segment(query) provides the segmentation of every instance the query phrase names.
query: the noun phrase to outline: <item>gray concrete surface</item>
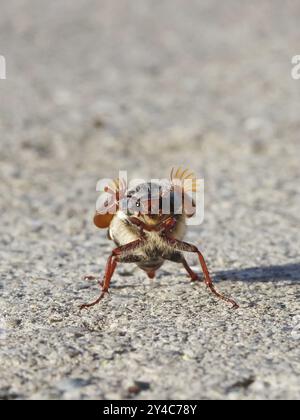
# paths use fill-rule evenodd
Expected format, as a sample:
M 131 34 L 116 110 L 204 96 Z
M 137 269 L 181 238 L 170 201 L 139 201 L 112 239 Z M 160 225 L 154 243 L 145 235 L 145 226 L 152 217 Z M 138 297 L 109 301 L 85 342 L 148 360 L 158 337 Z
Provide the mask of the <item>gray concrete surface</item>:
M 296 1 L 240 1 L 126 0 L 80 0 L 74 1 L 2 0 L 0 4 L 0 53 L 7 59 L 7 80 L 0 80 L 0 201 L 1 223 L 0 252 L 0 356 L 1 360 L 0 399 L 70 398 L 269 399 L 298 399 L 300 386 L 299 342 L 300 334 L 299 285 L 300 276 L 299 235 L 299 186 L 300 82 L 291 79 L 291 57 L 300 53 L 299 34 L 300 7 Z M 112 245 L 91 223 L 96 199 L 95 187 L 97 180 L 105 176 L 115 177 L 119 169 L 127 169 L 131 177 L 165 176 L 171 167 L 179 163 L 191 168 L 206 179 L 206 215 L 204 225 L 190 229 L 188 240 L 198 244 L 206 256 L 218 287 L 238 300 L 242 308 L 235 313 L 210 296 L 203 285 L 191 285 L 182 270 L 171 264 L 166 265 L 154 283 L 130 266 L 120 268 L 114 279 L 111 294 L 100 306 L 80 314 L 77 305 L 92 299 L 98 292 L 96 284 L 86 284 L 81 277 L 87 273 L 101 273 Z M 142 382 L 134 396 L 129 389 L 137 382 Z

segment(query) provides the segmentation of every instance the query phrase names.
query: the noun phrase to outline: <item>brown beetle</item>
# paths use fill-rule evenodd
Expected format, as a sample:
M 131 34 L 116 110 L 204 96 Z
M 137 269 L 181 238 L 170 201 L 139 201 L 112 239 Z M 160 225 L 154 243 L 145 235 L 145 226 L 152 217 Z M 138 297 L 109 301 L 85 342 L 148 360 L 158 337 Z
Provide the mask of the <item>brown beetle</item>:
M 91 307 L 99 303 L 108 292 L 111 280 L 118 263 L 135 263 L 153 280 L 157 270 L 162 267 L 165 261 L 171 261 L 182 264 L 193 281 L 199 281 L 199 276 L 189 266 L 183 254 L 185 252 L 197 254 L 204 276 L 205 283 L 215 296 L 231 304 L 234 309 L 239 307 L 234 300 L 224 296 L 215 289 L 203 256 L 197 247 L 183 241 L 187 227 L 186 222 L 187 218 L 193 217 L 195 212 L 195 202 L 189 193 L 197 191 L 197 181 L 195 175 L 187 170 L 178 169 L 172 170 L 169 184 L 167 187 L 161 183 L 155 183 L 151 182 L 139 184 L 134 188 L 128 190 L 125 182 L 121 180 L 115 181 L 113 185 L 106 188 L 106 199 L 97 211 L 94 220 L 95 225 L 99 228 L 108 228 L 108 238 L 113 240 L 117 247 L 112 252 L 107 263 L 103 282 L 100 282 L 101 294 L 93 303 L 81 305 L 81 309 Z M 85 276 L 88 281 L 95 278 L 91 276 Z M 164 211 L 168 207 L 168 212 Z

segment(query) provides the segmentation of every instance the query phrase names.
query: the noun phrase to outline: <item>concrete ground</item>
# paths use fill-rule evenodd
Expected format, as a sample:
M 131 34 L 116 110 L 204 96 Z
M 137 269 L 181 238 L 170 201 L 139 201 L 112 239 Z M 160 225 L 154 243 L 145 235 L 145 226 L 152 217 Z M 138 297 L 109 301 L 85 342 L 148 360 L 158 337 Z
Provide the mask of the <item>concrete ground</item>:
M 92 399 L 132 398 L 203 399 L 298 399 L 300 394 L 300 319 L 299 298 L 300 258 L 299 133 L 300 82 L 291 78 L 291 57 L 300 53 L 299 40 L 300 7 L 296 1 L 266 1 L 168 0 L 86 0 L 68 1 L 11 0 L 1 2 L 0 25 L 0 52 L 7 60 L 7 80 L 0 80 L 0 203 L 1 221 L 0 252 L 0 356 L 1 360 L 0 399 Z M 78 305 L 95 297 L 98 292 L 96 283 L 86 283 L 82 278 L 85 273 L 101 273 L 112 246 L 104 232 L 93 228 L 92 217 L 97 197 L 95 186 L 100 177 L 117 177 L 119 169 L 126 169 L 131 177 L 165 177 L 172 166 L 181 164 L 195 170 L 206 182 L 206 215 L 203 225 L 190 228 L 187 239 L 200 246 L 206 257 L 218 288 L 237 299 L 241 310 L 231 311 L 226 304 L 215 300 L 201 284 L 191 285 L 180 267 L 167 263 L 154 282 L 132 266 L 122 266 L 115 276 L 110 295 L 97 307 L 80 314 Z M 188 257 L 194 267 L 197 259 Z

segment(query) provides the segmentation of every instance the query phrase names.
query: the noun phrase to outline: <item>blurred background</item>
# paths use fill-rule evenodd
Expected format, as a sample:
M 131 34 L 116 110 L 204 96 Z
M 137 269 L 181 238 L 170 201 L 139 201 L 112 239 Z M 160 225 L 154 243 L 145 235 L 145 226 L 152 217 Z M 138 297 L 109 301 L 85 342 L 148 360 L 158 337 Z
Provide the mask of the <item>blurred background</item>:
M 190 231 L 189 240 L 201 245 L 214 273 L 253 267 L 262 271 L 246 272 L 257 280 L 296 279 L 299 266 L 299 186 L 300 82 L 291 78 L 292 57 L 300 53 L 300 4 L 295 1 L 263 0 L 250 2 L 205 0 L 54 0 L 50 2 L 35 0 L 0 0 L 0 54 L 6 57 L 8 79 L 0 81 L 0 142 L 1 280 L 2 290 L 1 309 L 13 333 L 12 337 L 6 334 L 6 346 L 13 349 L 15 337 L 23 338 L 28 352 L 22 379 L 16 379 L 16 373 L 8 362 L 2 381 L 6 390 L 8 382 L 14 384 L 9 396 L 31 396 L 49 387 L 31 371 L 29 360 L 33 352 L 27 337 L 36 337 L 32 318 L 43 324 L 47 323 L 53 311 L 63 313 L 70 302 L 80 303 L 81 276 L 91 271 L 98 272 L 111 248 L 104 234 L 95 230 L 91 222 L 97 197 L 96 184 L 101 177 L 117 177 L 119 170 L 128 170 L 130 177 L 166 177 L 173 166 L 183 165 L 195 171 L 206 183 L 206 214 L 204 224 Z M 182 390 L 166 370 L 166 388 L 145 396 L 186 397 L 220 397 L 228 394 L 217 373 L 212 394 L 196 381 L 193 390 Z M 284 386 L 284 380 L 271 380 L 273 396 L 282 395 L 292 396 L 299 378 L 295 376 L 294 366 L 287 362 L 286 377 L 294 378 L 293 388 Z M 251 290 L 243 282 L 245 275 L 241 270 L 234 277 L 242 282 L 226 282 L 225 290 L 245 303 L 244 295 Z M 288 318 L 297 314 L 295 296 L 292 292 L 278 315 L 278 324 L 290 326 Z M 120 397 L 118 381 L 112 379 L 104 395 Z M 194 380 L 179 361 L 173 371 L 182 376 L 182 382 Z M 261 349 L 261 359 L 248 363 L 249 375 L 258 363 L 266 366 L 263 355 L 269 351 L 267 346 Z M 268 306 L 279 299 L 271 285 L 265 292 Z M 149 367 L 140 376 L 151 377 L 150 355 L 140 358 Z M 201 361 L 196 360 L 190 372 L 206 372 Z M 281 334 L 274 340 L 281 355 L 285 352 Z M 123 367 L 113 365 L 106 377 L 114 378 Z M 156 360 L 153 366 L 166 367 L 164 360 Z M 82 319 L 73 314 L 74 329 Z M 82 289 L 87 300 L 93 291 Z M 34 363 L 41 368 L 41 361 L 37 355 Z M 16 299 L 22 299 L 22 309 L 16 304 Z M 53 332 L 53 344 L 60 340 Z M 21 354 L 13 356 L 23 364 Z M 291 303 L 289 314 L 283 309 Z M 176 268 L 167 268 L 176 276 Z M 31 345 L 42 348 L 38 341 Z

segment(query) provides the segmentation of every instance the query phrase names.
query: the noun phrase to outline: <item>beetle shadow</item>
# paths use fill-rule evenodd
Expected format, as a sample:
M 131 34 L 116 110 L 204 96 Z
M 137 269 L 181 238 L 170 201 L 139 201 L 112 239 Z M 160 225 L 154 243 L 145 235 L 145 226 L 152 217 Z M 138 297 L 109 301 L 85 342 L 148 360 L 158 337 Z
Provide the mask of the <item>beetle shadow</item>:
M 246 282 L 267 282 L 288 281 L 292 283 L 300 282 L 300 263 L 294 263 L 292 264 L 280 265 L 253 267 L 241 269 L 237 269 L 224 271 L 219 271 L 214 273 L 213 277 L 218 280 L 236 280 Z
M 300 281 L 300 263 L 293 263 L 293 264 L 265 266 L 253 267 L 229 270 L 224 270 L 211 273 L 214 281 L 239 281 L 251 283 L 255 282 L 259 283 L 264 282 L 273 282 L 286 281 L 290 283 L 296 283 Z M 160 271 L 156 280 L 152 280 L 156 288 L 162 288 L 165 286 L 159 282 L 160 278 L 170 275 L 174 275 L 174 273 L 170 272 L 166 269 L 162 268 Z M 112 284 L 112 288 L 117 289 L 124 289 L 128 287 L 134 289 L 139 287 L 141 283 L 132 284 L 129 279 L 127 283 Z M 120 276 L 126 278 L 134 277 L 137 268 L 132 271 L 121 271 Z M 183 276 L 187 279 L 186 273 L 179 274 L 179 277 Z M 199 273 L 201 272 L 201 268 L 199 266 Z

